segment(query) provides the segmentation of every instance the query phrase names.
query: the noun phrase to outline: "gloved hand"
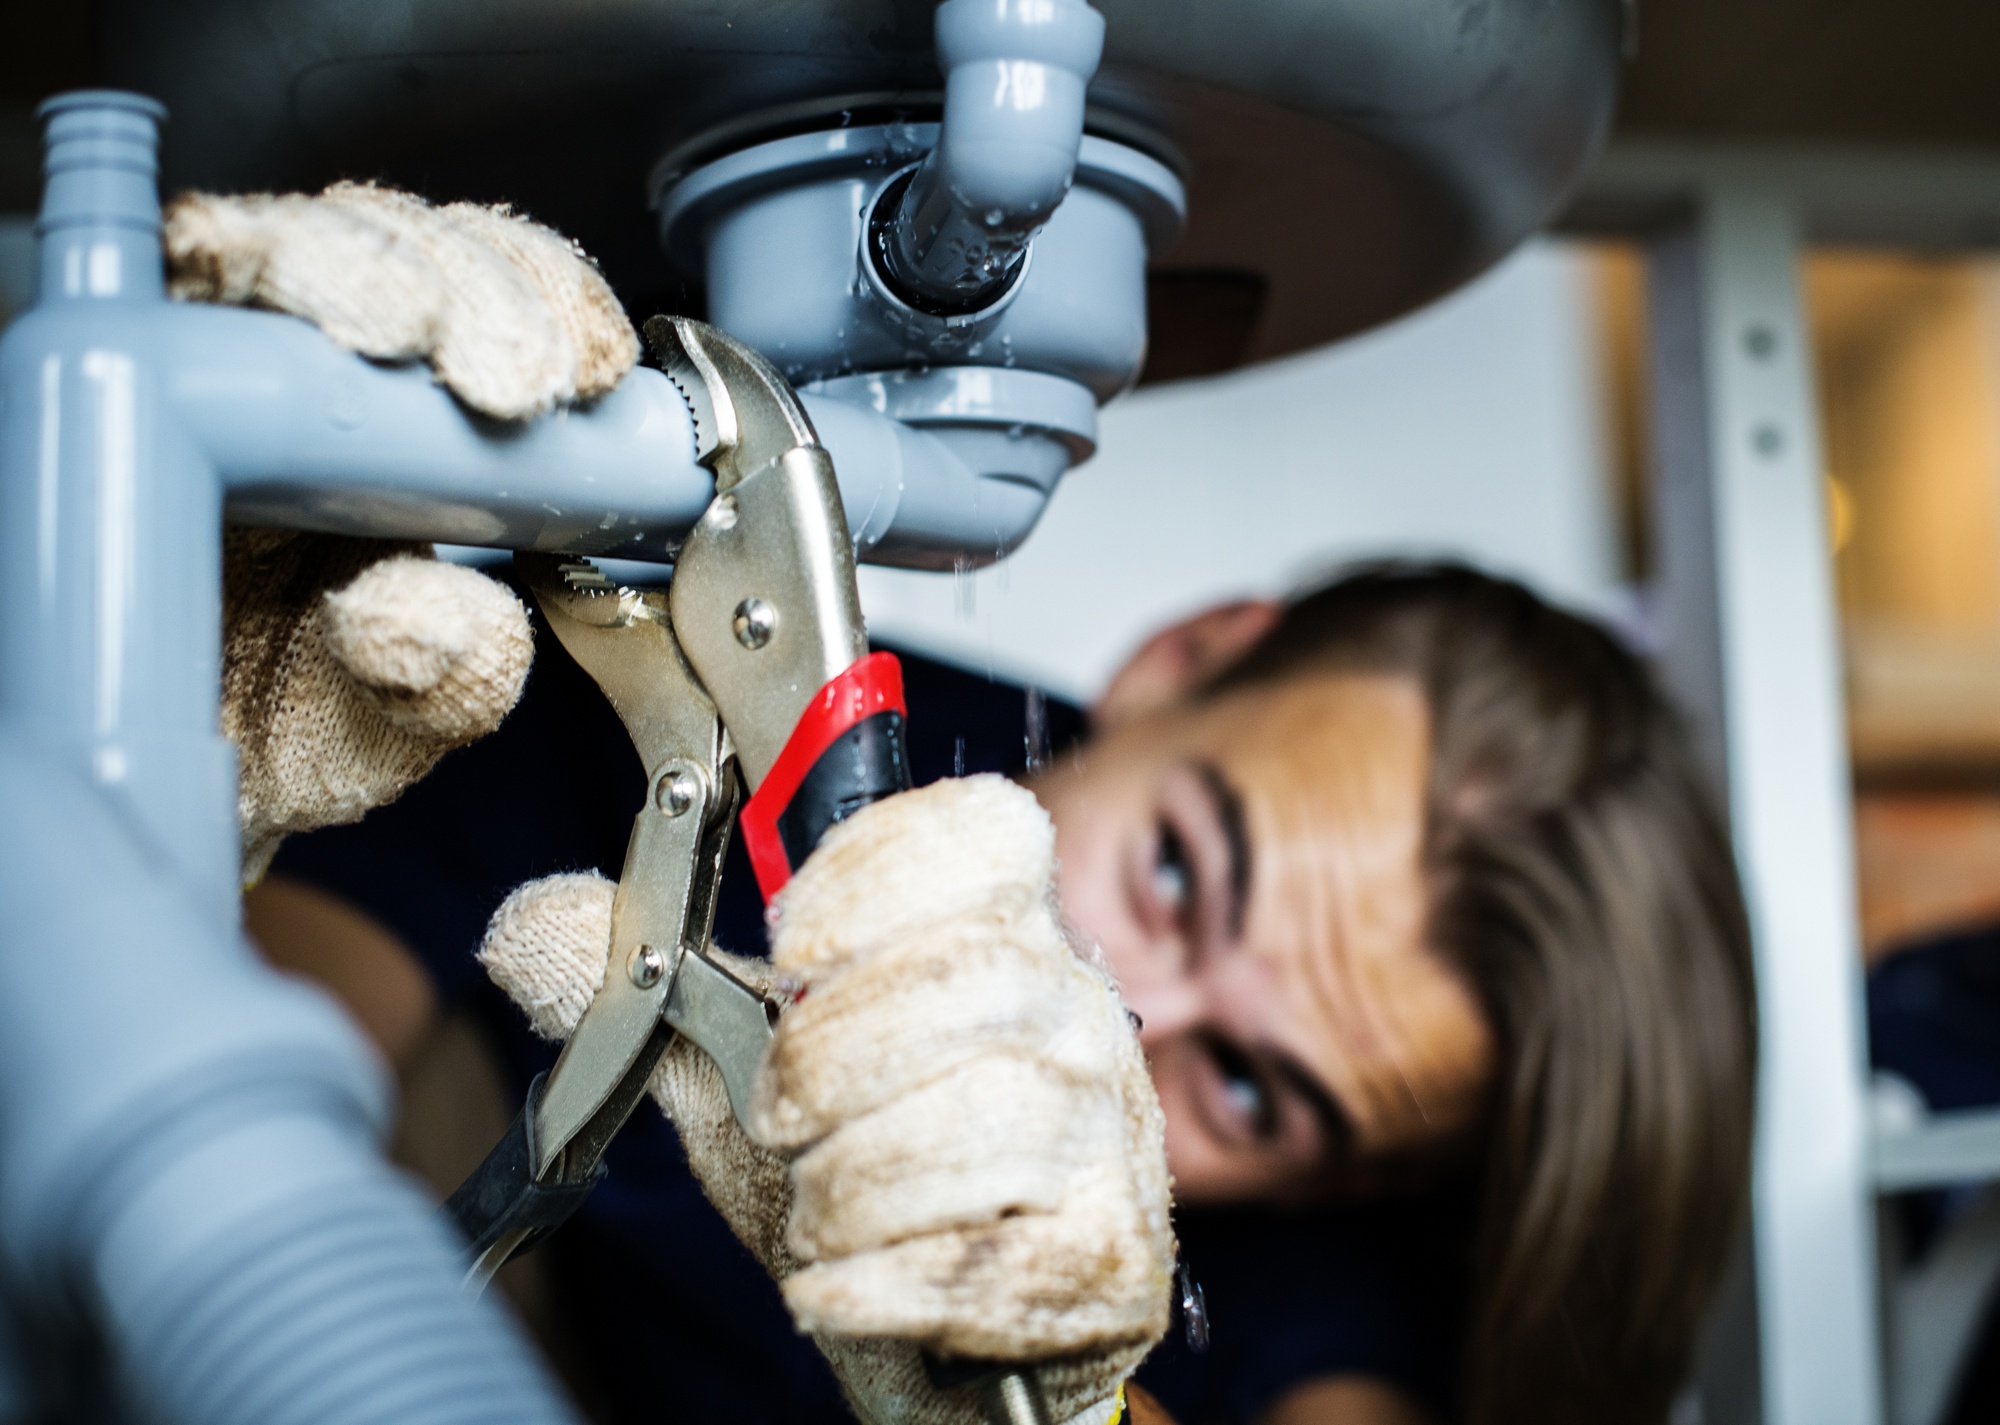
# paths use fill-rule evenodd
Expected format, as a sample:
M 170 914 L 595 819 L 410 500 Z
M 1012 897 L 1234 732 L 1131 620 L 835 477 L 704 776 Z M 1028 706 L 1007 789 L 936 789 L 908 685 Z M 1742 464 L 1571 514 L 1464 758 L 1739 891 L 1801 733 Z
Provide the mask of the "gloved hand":
M 422 777 L 445 751 L 490 732 L 518 700 L 533 647 L 524 609 L 504 587 L 471 570 L 438 563 L 427 545 L 235 528 L 225 533 L 224 731 L 239 747 L 244 880 L 255 881 L 287 832 L 357 819 Z M 506 210 L 460 203 L 437 209 L 410 195 L 366 185 L 337 184 L 320 195 L 182 196 L 168 207 L 164 223 L 171 293 L 181 299 L 267 307 L 312 320 L 335 342 L 376 360 L 427 360 L 439 381 L 468 406 L 491 418 L 520 419 L 610 391 L 637 360 L 637 339 L 607 284 L 573 243 Z
M 533 651 L 526 611 L 506 587 L 471 569 L 439 562 L 427 545 L 233 527 L 224 532 L 224 654 L 222 727 L 239 751 L 239 821 L 244 885 L 259 880 L 286 833 L 357 820 L 425 775 L 444 753 L 492 731 L 519 700 Z
M 428 361 L 438 381 L 473 410 L 501 420 L 526 419 L 570 401 L 588 401 L 613 389 L 638 359 L 637 337 L 609 286 L 575 243 L 504 208 L 461 203 L 435 208 L 415 196 L 367 184 L 337 183 L 318 195 L 183 195 L 167 206 L 164 219 L 170 295 L 178 299 L 270 308 L 312 321 L 335 343 L 378 361 Z
M 1111 1416 L 1121 1382 L 1165 1331 L 1174 1253 L 1160 1111 L 1133 1028 L 1108 974 L 1074 950 L 1053 912 L 1053 828 L 1031 794 L 997 777 L 973 777 L 888 798 L 832 830 L 778 899 L 772 962 L 725 960 L 747 982 L 792 991 L 755 1089 L 754 1138 L 736 1124 L 716 1068 L 685 1040 L 670 1048 L 651 1084 L 708 1196 L 779 1283 L 796 1320 L 824 1351 L 861 1418 L 877 1425 L 975 1425 L 981 1418 L 969 1394 L 930 1387 L 918 1352 L 1042 1362 L 1038 1370 L 1055 1419 L 1098 1422 Z M 598 876 L 570 874 L 523 886 L 496 914 L 480 954 L 490 973 L 551 1039 L 571 1031 L 606 973 L 614 886 Z

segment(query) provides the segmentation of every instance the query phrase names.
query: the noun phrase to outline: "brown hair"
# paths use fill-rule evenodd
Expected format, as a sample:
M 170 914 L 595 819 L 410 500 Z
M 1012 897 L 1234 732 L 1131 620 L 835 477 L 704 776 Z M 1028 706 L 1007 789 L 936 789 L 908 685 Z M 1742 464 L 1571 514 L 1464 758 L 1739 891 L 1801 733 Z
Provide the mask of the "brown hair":
M 1426 836 L 1432 943 L 1463 969 L 1492 1023 L 1501 1049 L 1482 1145 L 1483 1176 L 1460 1402 L 1471 1425 L 1662 1421 L 1690 1368 L 1697 1333 L 1737 1232 L 1747 1194 L 1756 1032 L 1748 927 L 1729 845 L 1677 719 L 1644 665 L 1597 626 L 1548 605 L 1520 585 L 1455 566 L 1373 565 L 1305 596 L 1215 685 L 1218 690 L 1328 670 L 1404 674 L 1425 690 L 1433 721 Z

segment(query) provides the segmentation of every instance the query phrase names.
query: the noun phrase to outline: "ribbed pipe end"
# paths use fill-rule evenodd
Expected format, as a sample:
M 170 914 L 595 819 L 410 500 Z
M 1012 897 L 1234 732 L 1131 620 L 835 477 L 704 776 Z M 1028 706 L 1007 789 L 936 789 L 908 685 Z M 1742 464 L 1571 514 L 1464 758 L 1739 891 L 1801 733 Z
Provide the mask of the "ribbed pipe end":
M 44 134 L 44 190 L 36 228 L 40 245 L 40 298 L 144 299 L 162 296 L 157 156 L 159 128 L 168 113 L 162 104 L 143 95 L 111 90 L 84 90 L 54 96 L 36 109 Z
M 51 97 L 36 107 L 35 116 L 38 122 L 46 123 L 57 116 L 80 110 L 119 110 L 149 118 L 157 125 L 166 121 L 168 110 L 164 104 L 148 96 L 129 91 L 110 89 L 70 90 Z
M 110 90 L 74 91 L 46 100 L 36 112 L 44 127 L 45 184 L 38 231 L 79 223 L 110 223 L 156 230 L 160 215 L 157 193 L 157 154 L 159 127 L 166 119 L 166 107 L 146 96 Z
M 385 1181 L 287 1203 L 241 1223 L 225 1250 L 203 1257 L 199 1270 L 177 1275 L 149 1301 L 119 1303 L 132 1356 L 152 1363 L 144 1383 L 150 1415 L 214 1425 L 552 1425 L 573 1418 L 546 1381 L 530 1345 L 495 1306 L 470 1301 L 457 1284 L 463 1268 L 442 1228 L 413 1210 L 412 1195 Z

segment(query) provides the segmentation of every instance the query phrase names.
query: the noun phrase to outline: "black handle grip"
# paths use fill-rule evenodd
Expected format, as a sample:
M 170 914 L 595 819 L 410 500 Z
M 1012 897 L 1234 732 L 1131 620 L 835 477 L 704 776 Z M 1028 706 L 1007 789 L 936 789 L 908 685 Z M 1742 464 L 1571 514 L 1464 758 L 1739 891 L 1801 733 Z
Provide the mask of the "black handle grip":
M 443 1210 L 470 1244 L 472 1259 L 478 1263 L 495 1245 L 510 1237 L 516 1238 L 508 1254 L 509 1258 L 530 1248 L 569 1218 L 589 1195 L 605 1172 L 599 1163 L 581 1181 L 536 1181 L 534 1172 L 533 1118 L 546 1075 L 538 1075 L 531 1085 L 524 1106 L 496 1146 L 444 1204 Z
M 802 866 L 828 830 L 869 805 L 912 786 L 903 713 L 887 710 L 865 718 L 843 732 L 823 752 L 800 783 L 777 820 L 777 830 L 793 866 Z

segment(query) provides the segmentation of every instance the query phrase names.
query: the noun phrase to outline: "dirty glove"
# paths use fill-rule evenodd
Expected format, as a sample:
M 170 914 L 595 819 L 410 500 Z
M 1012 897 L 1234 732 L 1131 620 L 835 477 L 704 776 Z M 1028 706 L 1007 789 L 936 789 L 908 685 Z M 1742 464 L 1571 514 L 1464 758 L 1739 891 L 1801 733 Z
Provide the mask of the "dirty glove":
M 367 184 L 337 183 L 318 195 L 183 195 L 164 214 L 170 293 L 178 299 L 270 308 L 310 320 L 338 345 L 379 361 L 428 361 L 438 381 L 472 409 L 501 420 L 525 419 L 567 402 L 592 399 L 613 389 L 638 358 L 637 337 L 608 285 L 576 244 L 508 210 L 462 202 L 435 208 L 415 196 Z
M 507 588 L 471 569 L 438 562 L 428 546 L 258 529 L 225 529 L 223 731 L 238 748 L 242 876 L 246 886 L 260 878 L 286 833 L 357 820 L 425 775 L 444 753 L 492 731 L 517 702 L 531 661 L 532 639 L 525 611 Z
M 239 748 L 243 879 L 255 881 L 287 832 L 358 819 L 423 776 L 442 754 L 493 729 L 519 698 L 532 650 L 525 612 L 507 589 L 473 571 L 439 563 L 425 544 L 234 528 L 225 533 L 224 731 Z M 185 195 L 169 206 L 164 222 L 171 291 L 179 299 L 266 307 L 314 321 L 334 342 L 377 360 L 429 362 L 437 379 L 465 404 L 491 418 L 522 418 L 610 391 L 637 359 L 636 337 L 607 284 L 572 243 L 505 210 L 462 203 L 437 209 L 412 196 L 368 185 L 338 183 L 317 197 Z
M 834 829 L 778 899 L 773 963 L 728 960 L 729 968 L 760 987 L 781 980 L 798 995 L 783 1012 L 755 1089 L 754 1140 L 736 1125 L 717 1070 L 690 1043 L 676 1041 L 650 1087 L 679 1131 L 692 1168 L 734 1231 L 778 1280 L 798 1325 L 816 1338 L 862 1418 L 878 1425 L 975 1425 L 981 1418 L 968 1392 L 939 1393 L 928 1384 L 917 1347 L 949 1355 L 1043 1362 L 1038 1371 L 1056 1419 L 1096 1423 L 1111 1415 L 1121 1382 L 1166 1329 L 1173 1250 L 1160 1112 L 1128 1014 L 1104 970 L 1077 954 L 1058 925 L 1051 900 L 1053 828 L 1030 794 L 997 777 L 972 777 L 889 798 Z M 481 953 L 490 974 L 552 1039 L 572 1030 L 606 972 L 613 885 L 595 876 L 560 876 L 521 888 L 497 913 Z

